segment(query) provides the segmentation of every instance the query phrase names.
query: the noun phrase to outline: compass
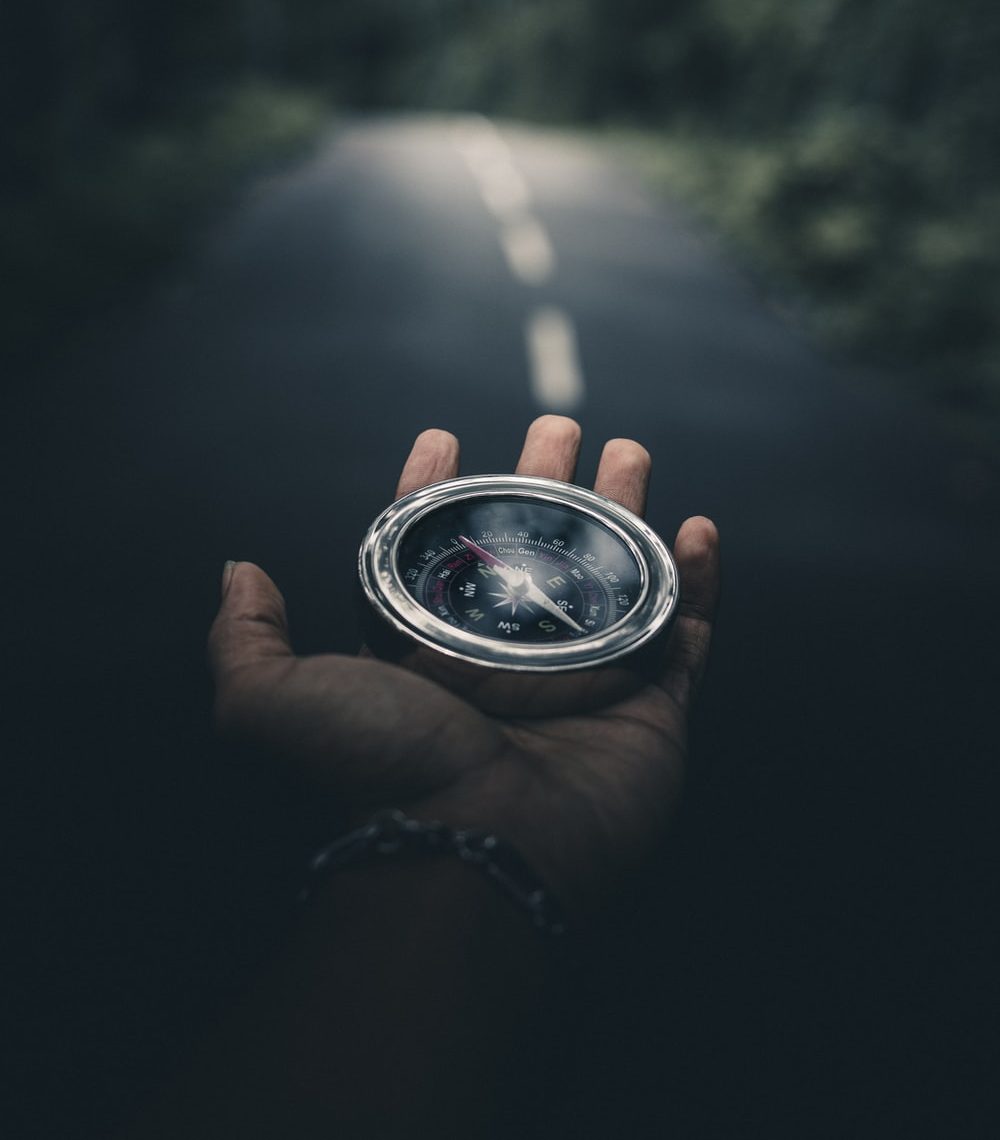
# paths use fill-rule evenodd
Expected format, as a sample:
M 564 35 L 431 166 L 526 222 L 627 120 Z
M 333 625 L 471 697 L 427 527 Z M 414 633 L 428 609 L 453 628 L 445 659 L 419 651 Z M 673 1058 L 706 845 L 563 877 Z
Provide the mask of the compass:
M 395 502 L 372 523 L 359 551 L 359 573 L 364 596 L 383 629 L 449 656 L 488 668 L 522 672 L 548 672 L 595 667 L 636 652 L 666 630 L 677 608 L 678 578 L 673 558 L 660 537 L 636 515 L 603 496 L 560 481 L 536 477 L 483 475 L 450 480 L 427 486 Z

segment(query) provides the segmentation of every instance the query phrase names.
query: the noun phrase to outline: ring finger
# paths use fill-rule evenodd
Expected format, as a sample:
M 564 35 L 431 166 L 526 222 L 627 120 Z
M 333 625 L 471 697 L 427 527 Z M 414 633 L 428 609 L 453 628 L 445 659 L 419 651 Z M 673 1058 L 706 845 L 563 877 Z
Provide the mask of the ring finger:
M 594 487 L 595 491 L 620 504 L 640 516 L 644 514 L 651 469 L 651 458 L 648 451 L 637 442 L 629 439 L 612 439 L 605 444 L 599 464 Z

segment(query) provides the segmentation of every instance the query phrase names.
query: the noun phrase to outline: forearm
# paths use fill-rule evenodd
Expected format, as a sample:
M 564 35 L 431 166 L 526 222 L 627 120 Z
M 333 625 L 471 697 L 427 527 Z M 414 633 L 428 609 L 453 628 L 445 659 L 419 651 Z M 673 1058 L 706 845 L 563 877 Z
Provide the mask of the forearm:
M 450 858 L 372 865 L 337 873 L 312 905 L 292 949 L 276 973 L 204 1050 L 192 1073 L 172 1089 L 129 1140 L 292 1137 L 410 1137 L 459 1129 L 488 1135 L 507 1060 L 519 1042 L 530 1040 L 545 988 L 549 946 L 517 909 L 480 875 Z

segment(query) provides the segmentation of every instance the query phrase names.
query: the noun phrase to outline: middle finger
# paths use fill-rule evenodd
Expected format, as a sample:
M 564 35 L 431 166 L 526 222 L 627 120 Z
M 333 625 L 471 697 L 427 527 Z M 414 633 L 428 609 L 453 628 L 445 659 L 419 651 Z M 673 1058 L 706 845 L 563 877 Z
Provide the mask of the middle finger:
M 516 470 L 517 475 L 545 477 L 568 482 L 573 480 L 580 446 L 581 430 L 578 424 L 570 418 L 553 415 L 545 415 L 537 419 L 529 426 Z

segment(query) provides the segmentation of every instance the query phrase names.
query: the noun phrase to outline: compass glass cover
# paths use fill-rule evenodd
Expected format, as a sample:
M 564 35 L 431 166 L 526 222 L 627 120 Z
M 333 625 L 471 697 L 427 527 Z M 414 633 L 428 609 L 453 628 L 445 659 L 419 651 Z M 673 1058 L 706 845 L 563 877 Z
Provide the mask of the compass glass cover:
M 408 527 L 398 546 L 396 564 L 400 580 L 417 603 L 441 621 L 483 637 L 509 642 L 548 644 L 571 641 L 606 631 L 624 619 L 638 602 L 644 585 L 641 567 L 628 545 L 613 531 L 585 513 L 564 506 L 512 495 L 470 498 L 429 511 Z

